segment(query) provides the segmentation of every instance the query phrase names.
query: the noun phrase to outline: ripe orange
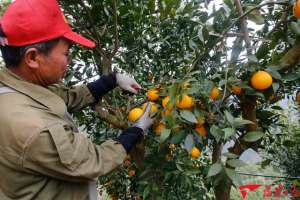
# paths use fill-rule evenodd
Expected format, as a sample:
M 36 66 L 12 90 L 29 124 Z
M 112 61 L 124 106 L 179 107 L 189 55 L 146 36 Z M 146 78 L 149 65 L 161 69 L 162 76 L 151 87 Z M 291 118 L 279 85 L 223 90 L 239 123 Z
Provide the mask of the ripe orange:
M 258 90 L 264 90 L 268 88 L 272 85 L 273 80 L 271 75 L 268 72 L 264 71 L 258 71 L 254 73 L 251 78 L 251 83 L 252 87 Z
M 156 113 L 158 109 L 156 104 L 152 102 L 150 102 L 151 106 L 150 112 L 151 114 L 155 114 Z M 144 103 L 142 106 L 143 113 L 145 111 L 147 104 L 148 103 Z
M 131 177 L 135 176 L 135 170 L 132 169 L 128 171 L 128 175 Z
M 202 126 L 205 122 L 205 118 L 203 117 L 198 117 L 197 120 L 197 122 L 196 126 Z
M 137 195 L 135 199 L 136 200 L 142 200 L 142 197 L 139 195 Z
M 149 101 L 155 101 L 159 99 L 159 94 L 158 93 L 159 91 L 155 89 L 149 89 L 147 92 L 147 97 Z
M 125 167 L 129 167 L 131 164 L 132 163 L 128 160 L 124 160 L 126 161 L 123 161 L 123 166 Z
M 131 160 L 131 156 L 129 154 L 127 155 L 126 156 L 124 160 Z
M 104 184 L 104 186 L 109 187 L 111 187 L 113 183 L 112 180 L 110 180 Z
M 111 200 L 118 200 L 118 196 L 117 196 L 113 194 L 114 195 L 110 195 Z
M 276 96 L 275 94 L 271 94 L 268 98 L 268 102 L 269 100 L 270 102 L 274 100 Z
M 161 134 L 161 130 L 166 127 L 164 123 L 160 123 L 155 127 L 154 132 L 157 134 L 155 135 L 160 135 Z
M 205 137 L 207 135 L 206 128 L 205 130 L 204 126 L 197 126 L 195 129 L 198 134 L 203 137 Z
M 216 87 L 214 87 L 211 91 L 210 95 L 210 99 L 213 100 L 214 100 L 218 99 L 220 92 L 218 88 Z
M 167 96 L 163 98 L 162 102 L 162 106 L 165 108 L 168 107 L 166 108 L 170 110 L 174 107 L 173 106 L 171 102 L 169 104 L 170 98 L 171 97 Z
M 179 96 L 178 99 L 176 101 L 176 106 L 180 109 L 187 109 L 192 107 L 193 105 L 193 101 L 192 97 L 189 96 L 185 94 L 183 94 L 181 98 Z
M 296 96 L 296 99 L 299 104 L 300 104 L 300 91 L 299 91 Z
M 295 0 L 297 1 L 295 2 L 293 8 L 293 12 L 294 16 L 298 19 L 300 19 L 300 1 L 299 0 Z
M 197 159 L 200 155 L 201 152 L 200 151 L 197 147 L 194 147 L 192 148 L 190 153 L 192 158 Z
M 161 112 L 162 117 L 164 117 L 168 116 L 171 112 L 173 110 L 166 109 L 166 110 Z
M 143 114 L 143 110 L 140 108 L 135 108 L 131 110 L 130 111 L 128 115 L 128 119 L 133 122 L 137 120 L 138 118 L 139 120 L 139 117 Z
M 232 91 L 233 93 L 238 95 L 242 93 L 242 88 L 238 86 L 232 86 Z
M 184 82 L 182 86 L 184 90 L 185 89 L 188 89 L 190 85 L 190 83 L 186 81 L 187 82 Z
M 165 157 L 165 158 L 167 161 L 171 161 L 172 159 L 172 155 L 171 154 L 167 154 Z

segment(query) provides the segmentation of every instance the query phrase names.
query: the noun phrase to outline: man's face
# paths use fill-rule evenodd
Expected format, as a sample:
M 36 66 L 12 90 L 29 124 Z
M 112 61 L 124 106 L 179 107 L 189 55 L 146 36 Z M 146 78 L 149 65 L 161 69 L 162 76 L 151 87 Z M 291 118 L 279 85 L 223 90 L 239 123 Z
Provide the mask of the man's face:
M 48 54 L 48 55 L 43 54 L 41 57 L 39 64 L 39 68 L 34 72 L 37 74 L 35 74 L 41 85 L 46 86 L 56 83 L 64 77 L 66 73 L 68 64 L 69 64 L 69 52 L 70 44 L 67 40 L 63 39 L 61 39 L 53 48 Z

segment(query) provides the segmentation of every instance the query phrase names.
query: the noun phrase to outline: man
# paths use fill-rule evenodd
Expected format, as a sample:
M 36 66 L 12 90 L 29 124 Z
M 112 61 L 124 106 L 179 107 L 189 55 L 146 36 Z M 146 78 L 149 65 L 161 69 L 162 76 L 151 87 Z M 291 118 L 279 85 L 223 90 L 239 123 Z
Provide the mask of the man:
M 148 105 L 144 114 L 132 127 L 124 130 L 116 140 L 109 140 L 100 145 L 94 144 L 82 134 L 78 133 L 78 129 L 68 113 L 79 110 L 100 100 L 103 95 L 117 86 L 125 90 L 136 93 L 140 87 L 134 79 L 122 74 L 111 74 L 87 85 L 76 86 L 71 88 L 56 84 L 65 75 L 69 61 L 68 55 L 70 43 L 74 42 L 92 48 L 96 46 L 93 42 L 73 32 L 67 23 L 66 23 L 56 0 L 15 0 L 8 8 L 1 19 L 0 46 L 6 68 L 0 71 L 0 172 L 1 176 L 0 183 L 0 199 L 14 199 L 69 200 L 96 199 L 96 188 L 95 182 L 99 176 L 106 174 L 121 164 L 126 155 L 142 136 L 144 131 L 152 124 L 153 120 L 149 117 L 150 105 Z

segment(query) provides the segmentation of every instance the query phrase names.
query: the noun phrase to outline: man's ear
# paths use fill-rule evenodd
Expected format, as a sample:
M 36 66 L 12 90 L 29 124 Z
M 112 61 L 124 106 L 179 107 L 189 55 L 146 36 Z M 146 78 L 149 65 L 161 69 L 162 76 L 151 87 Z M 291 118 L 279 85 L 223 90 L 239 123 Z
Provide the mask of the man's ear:
M 27 65 L 31 68 L 33 69 L 37 69 L 38 68 L 40 64 L 41 54 L 36 48 L 31 48 L 27 49 L 24 55 L 24 60 Z

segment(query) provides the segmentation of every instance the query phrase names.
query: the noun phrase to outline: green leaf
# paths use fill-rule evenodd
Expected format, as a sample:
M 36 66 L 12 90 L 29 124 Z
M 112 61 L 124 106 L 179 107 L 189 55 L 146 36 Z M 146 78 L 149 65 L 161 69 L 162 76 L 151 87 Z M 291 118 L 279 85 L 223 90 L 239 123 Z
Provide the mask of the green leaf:
M 226 117 L 226 118 L 230 124 L 233 124 L 234 120 L 234 117 L 230 114 L 232 113 L 229 113 L 226 109 L 224 113 Z
M 177 144 L 181 143 L 181 142 L 185 137 L 186 135 L 184 131 L 180 131 L 179 133 L 175 133 L 172 135 L 171 142 L 173 144 Z
M 225 140 L 229 138 L 230 137 L 235 134 L 235 129 L 231 128 L 226 128 L 222 129 L 224 132 L 224 138 Z
M 200 40 L 200 41 L 204 43 L 205 41 L 203 35 L 203 26 L 201 26 L 198 30 L 198 37 Z
M 210 129 L 210 133 L 214 136 L 217 142 L 219 142 L 222 137 L 223 137 L 224 133 L 220 128 L 214 125 L 212 125 Z
M 228 177 L 232 180 L 233 184 L 237 186 L 242 184 L 242 180 L 240 176 L 238 176 L 240 175 L 236 173 L 235 170 L 234 170 L 227 168 L 225 170 Z
M 147 198 L 150 193 L 150 184 L 148 184 L 144 190 L 143 193 L 143 199 L 147 199 Z
M 274 83 L 273 81 L 272 86 L 274 93 L 276 93 L 280 86 L 280 84 L 275 82 Z
M 184 119 L 192 123 L 197 123 L 197 119 L 196 118 L 192 112 L 188 110 L 184 110 L 180 111 L 180 116 Z
M 184 147 L 189 153 L 191 149 L 195 146 L 194 143 L 193 135 L 189 134 L 185 139 L 184 143 Z
M 259 25 L 260 25 L 264 24 L 264 17 L 263 17 L 258 9 L 256 9 L 252 11 L 247 15 L 249 20 L 250 20 Z M 249 6 L 245 9 L 247 10 L 251 10 L 249 9 L 255 8 L 253 6 Z
M 233 9 L 234 8 L 234 4 L 232 0 L 224 0 L 224 2 L 229 8 Z
M 290 28 L 292 31 L 293 32 L 298 36 L 300 35 L 300 27 L 298 23 L 293 21 L 293 22 L 290 23 Z
M 245 140 L 247 142 L 254 142 L 258 140 L 265 135 L 264 134 L 263 132 L 253 131 L 252 132 L 248 132 L 243 138 L 243 140 Z
M 235 159 L 233 158 L 238 158 L 239 156 L 235 154 L 228 152 L 224 153 L 222 155 L 228 158 Z
M 247 56 L 250 62 L 257 63 L 258 61 L 257 57 L 254 55 L 249 55 Z
M 233 167 L 242 167 L 246 165 L 247 165 L 244 161 L 237 159 L 230 159 L 232 160 L 228 160 L 227 163 L 229 165 Z
M 189 47 L 192 49 L 196 49 L 197 47 L 197 46 L 193 40 L 189 40 Z
M 274 68 L 267 68 L 266 71 L 270 73 L 272 77 L 276 79 L 281 80 L 282 77 L 281 76 L 278 71 L 273 69 Z
M 282 76 L 282 80 L 289 81 L 294 81 L 300 78 L 300 74 L 293 73 L 293 75 L 291 72 L 290 74 L 284 75 Z
M 214 176 L 221 172 L 222 168 L 222 165 L 219 163 L 214 163 L 210 168 L 208 172 L 208 177 Z
M 160 142 L 163 143 L 169 136 L 171 132 L 171 130 L 169 129 L 163 128 L 161 132 L 160 138 Z
M 297 143 L 295 141 L 289 140 L 285 140 L 283 143 L 284 146 L 288 147 L 292 147 L 296 145 Z
M 269 44 L 265 42 L 263 43 L 262 43 L 256 53 L 256 57 L 259 59 L 263 58 L 264 57 L 268 54 L 269 50 Z
M 239 118 L 235 118 L 233 124 L 234 127 L 237 128 L 243 126 L 241 125 L 249 124 L 253 124 L 253 122 L 252 121 Z

